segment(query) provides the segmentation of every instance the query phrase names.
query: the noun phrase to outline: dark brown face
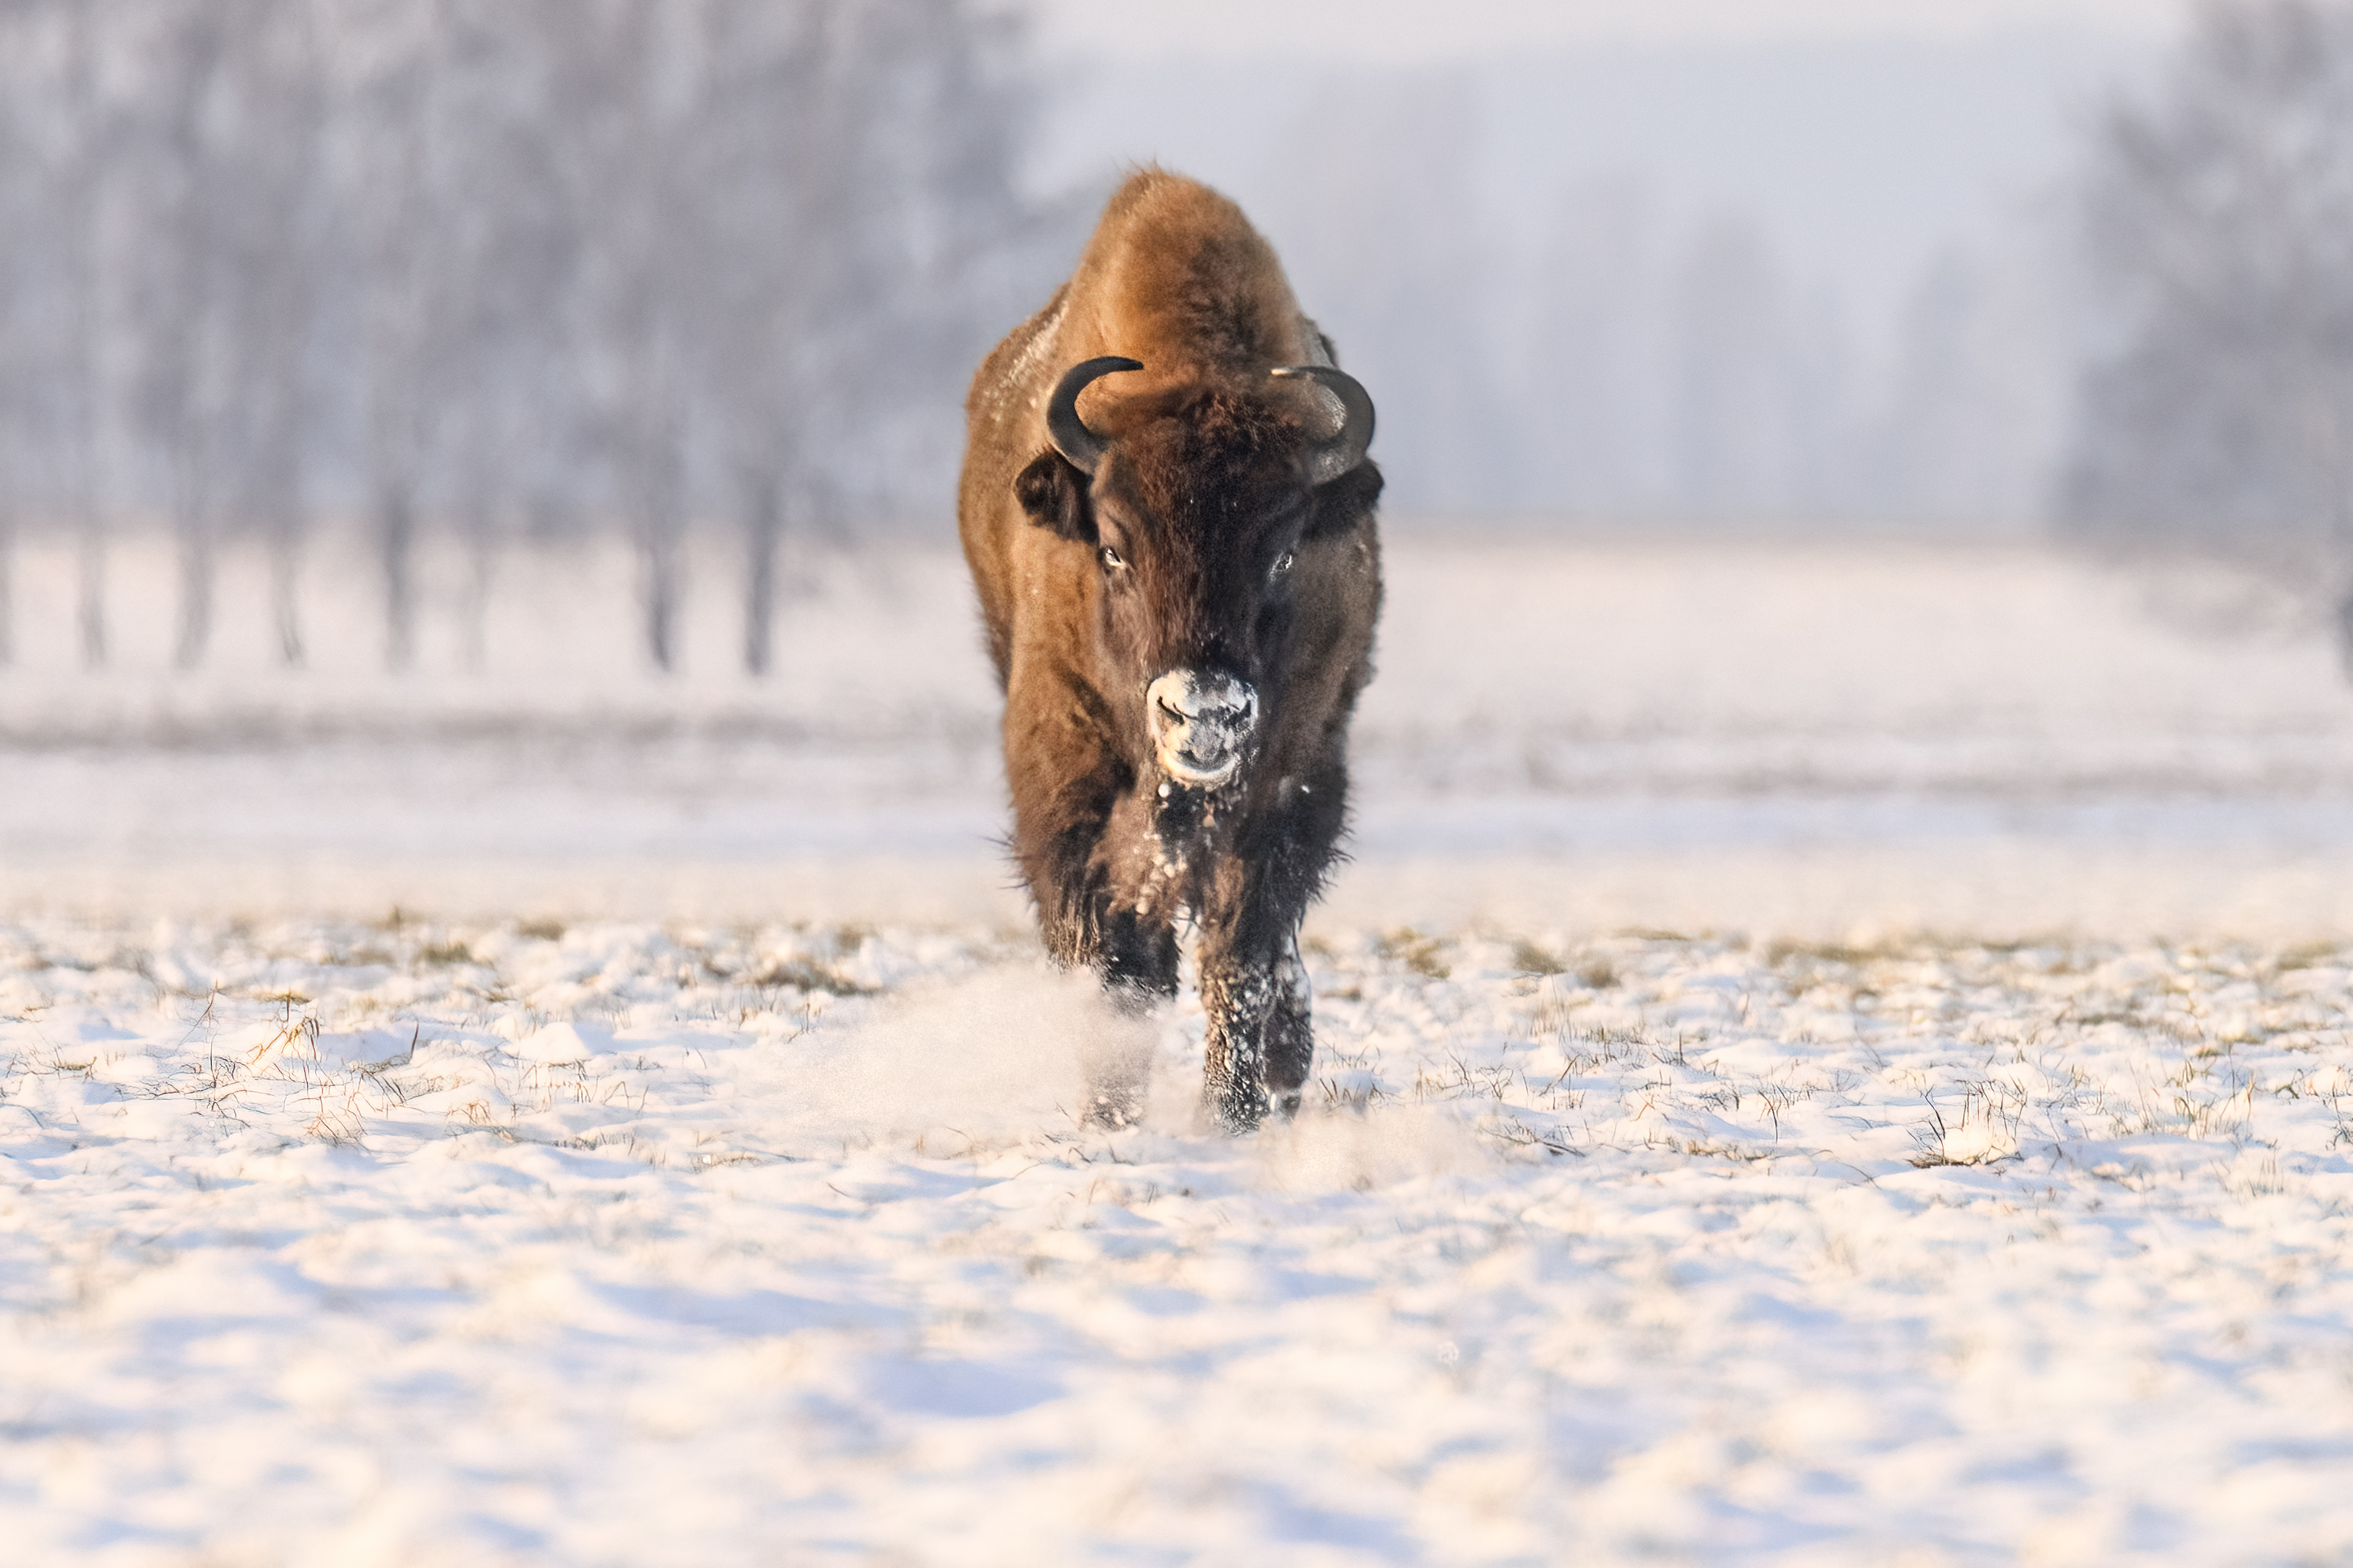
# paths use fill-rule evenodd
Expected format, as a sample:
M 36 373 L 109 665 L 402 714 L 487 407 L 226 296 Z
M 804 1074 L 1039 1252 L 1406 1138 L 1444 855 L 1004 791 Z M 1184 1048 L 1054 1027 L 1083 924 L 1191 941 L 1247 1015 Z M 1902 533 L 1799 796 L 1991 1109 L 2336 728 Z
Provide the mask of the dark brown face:
M 1109 441 L 1091 479 L 1054 452 L 1039 457 L 1016 485 L 1032 521 L 1092 551 L 1098 591 L 1096 668 L 1110 697 L 1124 710 L 1131 698 L 1140 706 L 1151 754 L 1167 780 L 1189 787 L 1214 788 L 1231 783 L 1246 765 L 1280 696 L 1300 584 L 1295 569 L 1299 550 L 1328 519 L 1317 489 L 1308 484 L 1303 437 L 1279 405 L 1222 395 L 1106 421 Z

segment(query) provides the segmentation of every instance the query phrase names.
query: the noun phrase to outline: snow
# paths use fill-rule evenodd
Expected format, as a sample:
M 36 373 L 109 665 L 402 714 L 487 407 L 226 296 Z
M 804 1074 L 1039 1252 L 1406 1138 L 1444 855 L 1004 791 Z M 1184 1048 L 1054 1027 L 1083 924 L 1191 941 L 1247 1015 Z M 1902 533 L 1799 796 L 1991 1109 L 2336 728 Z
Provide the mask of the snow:
M 784 621 L 806 679 L 755 689 L 707 659 L 665 685 L 555 636 L 543 668 L 370 678 L 357 655 L 294 678 L 225 655 L 203 679 L 75 675 L 32 645 L 0 715 L 0 1533 L 26 1564 L 1023 1563 L 2293 1563 L 2353 1552 L 2353 713 L 2322 644 L 2285 626 L 2221 635 L 2148 614 L 2145 587 L 2032 551 L 1414 542 L 1393 546 L 1382 670 L 1361 726 L 1358 852 L 1302 944 L 1320 1028 L 1316 1078 L 1297 1123 L 1229 1140 L 1202 1122 L 1198 1011 L 1163 1016 L 1145 1124 L 1112 1134 L 1076 1125 L 1082 1049 L 1102 1023 L 1091 988 L 1044 965 L 999 860 L 987 689 L 947 559 L 839 565 Z M 876 660 L 875 619 L 909 651 Z
M 1166 1030 L 1149 1126 L 1114 1136 L 1077 1128 L 1074 1049 L 1091 999 L 1020 945 L 908 931 L 453 929 L 295 923 L 261 930 L 10 931 L 0 1144 L 9 1155 L 0 1507 L 21 1562 L 91 1563 L 1222 1562 L 2283 1562 L 2317 1560 L 2353 1543 L 2353 1268 L 2348 1268 L 2353 952 L 2120 945 L 1781 950 L 1662 937 L 1314 943 L 1324 1076 L 1297 1125 L 1235 1141 L 1198 1125 L 1198 1016 Z
M 2036 550 L 1915 544 L 1587 542 L 1401 533 L 1389 542 L 1379 668 L 1356 731 L 1355 852 L 1324 911 L 1340 930 L 1402 923 L 1719 929 L 1827 940 L 1885 931 L 2265 936 L 2353 933 L 2353 710 L 2326 645 L 2216 584 L 2143 583 Z M 401 678 L 380 671 L 366 562 L 321 553 L 305 583 L 312 667 L 274 669 L 265 616 L 226 616 L 213 660 L 194 677 L 169 670 L 169 558 L 121 552 L 117 667 L 95 678 L 74 669 L 69 555 L 31 552 L 20 573 L 20 676 L 0 684 L 9 790 L 0 793 L 0 908 L 114 920 L 310 914 L 373 919 L 392 906 L 445 915 L 1023 923 L 995 837 L 1004 826 L 992 691 L 960 559 L 933 543 L 801 561 L 802 587 L 781 612 L 776 680 L 736 676 L 724 557 L 699 561 L 680 675 L 657 679 L 636 661 L 627 553 L 522 552 L 502 568 L 489 605 L 486 668 L 469 670 L 448 588 L 421 630 L 424 667 Z M 230 561 L 222 603 L 260 603 L 261 564 Z

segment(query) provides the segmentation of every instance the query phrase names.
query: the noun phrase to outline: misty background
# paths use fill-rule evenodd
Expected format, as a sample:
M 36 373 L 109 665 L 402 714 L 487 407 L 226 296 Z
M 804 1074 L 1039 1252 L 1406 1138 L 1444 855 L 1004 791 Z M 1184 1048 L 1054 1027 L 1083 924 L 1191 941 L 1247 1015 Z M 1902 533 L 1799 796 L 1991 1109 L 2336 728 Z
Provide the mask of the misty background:
M 2067 538 L 2114 556 L 2184 552 L 2257 568 L 2327 609 L 2342 596 L 2353 455 L 2353 310 L 2343 306 L 2353 38 L 2343 7 L 2260 0 L 2174 13 L 1978 27 L 1478 41 L 1430 59 L 1160 32 L 1124 50 L 1110 14 L 916 0 L 10 0 L 0 5 L 0 658 L 121 657 L 125 550 L 169 552 L 169 663 L 202 668 L 223 613 L 222 562 L 259 559 L 275 657 L 299 668 L 321 638 L 304 576 L 330 556 L 371 582 L 376 656 L 392 670 L 417 660 L 421 615 L 449 619 L 459 664 L 486 661 L 492 589 L 521 552 L 626 548 L 637 656 L 655 670 L 679 665 L 691 577 L 725 585 L 732 664 L 768 670 L 797 542 L 951 538 L 964 383 L 984 351 L 1058 283 L 1124 169 L 1154 159 L 1226 189 L 1277 244 L 1300 295 L 1379 399 L 1390 515 L 1409 522 L 1662 534 Z M 57 613 L 58 551 L 70 553 L 71 615 Z
M 1305 300 L 1381 398 L 1392 506 L 1416 513 L 1654 524 L 2024 527 L 2042 515 L 2067 414 L 2075 339 L 2060 191 L 2088 104 L 2143 59 L 2136 46 L 2084 33 L 2033 31 L 1956 42 L 1877 38 L 1675 46 L 1621 44 L 1427 66 L 1113 62 L 1071 72 L 1037 158 L 1049 185 L 1081 183 L 1110 147 L 1136 147 L 1214 181 L 1260 217 Z

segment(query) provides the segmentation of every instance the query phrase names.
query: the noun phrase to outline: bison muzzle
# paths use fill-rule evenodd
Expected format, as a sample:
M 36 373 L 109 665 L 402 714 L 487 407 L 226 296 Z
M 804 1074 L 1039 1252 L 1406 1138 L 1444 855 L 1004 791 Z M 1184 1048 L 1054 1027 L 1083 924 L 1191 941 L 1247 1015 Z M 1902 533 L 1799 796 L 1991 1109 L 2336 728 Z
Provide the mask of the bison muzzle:
M 1371 400 L 1298 307 L 1274 255 L 1232 204 L 1195 182 L 1147 170 L 1115 194 L 1071 280 L 985 361 L 968 397 L 970 437 L 960 492 L 960 528 L 1001 687 L 1015 853 L 1054 956 L 1097 968 L 1118 1013 L 1139 1016 L 1177 988 L 1180 928 L 1193 926 L 1207 1026 L 1206 1100 L 1229 1129 L 1254 1127 L 1271 1107 L 1294 1111 L 1313 1058 L 1309 994 L 1296 939 L 1303 912 L 1320 890 L 1345 822 L 1347 722 L 1366 679 L 1380 595 Z M 1134 1116 L 1142 1083 L 1133 1062 L 1099 1069 L 1090 1089 L 1092 1120 L 1116 1125 Z

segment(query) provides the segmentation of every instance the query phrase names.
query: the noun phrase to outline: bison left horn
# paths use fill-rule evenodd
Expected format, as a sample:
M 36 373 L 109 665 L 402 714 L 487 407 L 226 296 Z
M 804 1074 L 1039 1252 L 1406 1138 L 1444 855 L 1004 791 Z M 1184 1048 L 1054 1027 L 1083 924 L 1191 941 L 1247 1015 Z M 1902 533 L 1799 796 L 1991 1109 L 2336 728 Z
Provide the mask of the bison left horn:
M 1368 394 L 1356 379 L 1335 367 L 1316 365 L 1282 366 L 1271 372 L 1275 377 L 1312 379 L 1338 397 L 1345 414 L 1340 432 L 1311 448 L 1308 460 L 1311 483 L 1320 485 L 1352 470 L 1363 461 L 1375 430 L 1375 409 Z
M 1116 355 L 1094 358 L 1076 365 L 1063 374 L 1050 401 L 1045 417 L 1050 438 L 1057 451 L 1081 471 L 1092 476 L 1108 444 L 1086 427 L 1075 407 L 1077 395 L 1094 380 L 1105 374 L 1144 368 L 1140 362 Z

